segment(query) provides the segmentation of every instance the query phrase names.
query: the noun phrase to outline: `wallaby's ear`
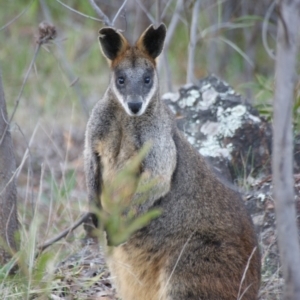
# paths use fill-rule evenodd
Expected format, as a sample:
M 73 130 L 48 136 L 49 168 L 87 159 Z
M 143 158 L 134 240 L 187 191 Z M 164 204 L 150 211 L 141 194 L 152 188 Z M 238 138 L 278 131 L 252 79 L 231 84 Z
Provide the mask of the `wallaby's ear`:
M 101 48 L 102 51 L 105 57 L 110 61 L 112 61 L 119 55 L 127 49 L 129 45 L 126 39 L 116 30 L 110 27 L 106 27 L 99 30 L 99 40 Z
M 153 25 L 150 25 L 139 38 L 136 44 L 138 48 L 145 52 L 151 57 L 155 59 L 159 56 L 163 49 L 164 42 L 166 34 L 166 26 L 162 23 L 156 30 Z

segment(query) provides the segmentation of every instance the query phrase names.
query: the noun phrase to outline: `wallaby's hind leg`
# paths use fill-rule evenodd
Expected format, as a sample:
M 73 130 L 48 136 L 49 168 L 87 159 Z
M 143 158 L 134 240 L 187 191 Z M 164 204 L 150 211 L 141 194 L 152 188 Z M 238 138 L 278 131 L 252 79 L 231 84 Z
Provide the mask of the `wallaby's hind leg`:
M 242 256 L 238 254 L 246 252 L 242 245 L 239 245 L 229 240 L 223 241 L 217 238 L 209 238 L 204 234 L 200 234 L 197 239 L 191 241 L 179 250 L 175 257 L 173 254 L 173 261 L 169 260 L 166 270 L 165 282 L 167 282 L 167 300 L 236 300 L 243 294 L 242 300 L 257 300 L 257 291 L 259 287 L 259 280 L 256 281 L 252 278 L 260 278 L 256 274 L 256 265 L 252 263 L 246 271 L 248 260 L 251 254 Z M 246 275 L 243 281 L 244 271 Z M 254 256 L 259 254 L 256 252 Z
M 256 294 L 257 287 L 254 288 L 249 285 L 249 289 L 240 299 L 238 295 L 239 285 L 237 284 L 233 284 L 230 277 L 226 278 L 221 275 L 220 273 L 219 277 L 213 276 L 204 278 L 198 277 L 198 279 L 203 281 L 202 285 L 193 285 L 193 283 L 189 284 L 188 281 L 195 281 L 196 276 L 192 274 L 190 276 L 186 276 L 184 281 L 182 275 L 170 281 L 168 290 L 166 298 L 161 300 L 226 300 L 235 300 L 239 299 L 244 300 L 257 300 L 257 292 Z M 240 296 L 243 294 L 244 289 L 242 289 Z

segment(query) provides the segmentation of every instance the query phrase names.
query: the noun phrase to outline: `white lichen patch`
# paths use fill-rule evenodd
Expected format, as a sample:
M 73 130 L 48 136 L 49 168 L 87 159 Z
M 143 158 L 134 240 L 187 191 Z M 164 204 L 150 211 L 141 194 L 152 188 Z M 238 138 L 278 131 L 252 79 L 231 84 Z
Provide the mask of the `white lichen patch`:
M 229 89 L 227 92 L 227 94 L 232 95 L 236 94 L 234 90 L 233 89 Z
M 231 109 L 231 113 L 237 116 L 241 116 L 245 115 L 245 114 L 247 111 L 245 106 L 243 105 L 238 105 L 232 108 Z
M 180 97 L 179 93 L 174 93 L 168 92 L 170 93 L 165 93 L 162 97 L 163 100 L 169 100 L 173 102 L 176 102 L 179 98 Z
M 206 140 L 202 143 L 200 148 L 199 150 L 200 154 L 204 156 L 217 157 L 222 157 L 226 158 L 230 160 L 231 158 L 231 153 L 232 149 L 227 147 L 221 147 L 219 142 L 216 136 L 208 136 Z
M 231 158 L 231 153 L 233 149 L 233 145 L 231 143 L 226 145 L 227 146 L 222 145 L 221 140 L 225 138 L 234 136 L 236 130 L 242 126 L 244 118 L 248 113 L 246 107 L 243 105 L 237 105 L 237 106 L 230 108 L 225 109 L 221 107 L 218 107 L 217 114 L 217 122 L 207 122 L 203 124 L 200 130 L 203 134 L 207 135 L 207 139 L 201 143 L 200 153 L 205 156 L 216 157 L 220 156 L 229 159 Z
M 262 202 L 264 202 L 265 198 L 266 198 L 266 195 L 262 193 L 261 193 L 256 197 Z
M 198 90 L 191 90 L 187 92 L 187 97 L 184 98 L 177 102 L 180 108 L 190 107 L 194 105 L 198 97 L 199 99 L 200 95 L 200 94 Z
M 170 105 L 169 106 L 169 107 L 173 114 L 176 115 L 177 113 L 176 109 L 174 109 L 176 108 Z
M 219 125 L 219 130 L 218 134 L 219 136 L 228 137 L 232 137 L 237 129 L 241 127 L 243 119 L 243 117 L 247 111 L 245 106 L 243 105 L 238 105 L 232 108 L 228 108 L 224 110 L 222 107 L 218 107 L 217 114 L 217 118 Z
M 212 85 L 208 83 L 209 84 L 204 85 L 201 87 L 201 91 L 202 93 L 207 90 L 211 88 L 212 86 Z
M 184 108 L 186 107 L 186 103 L 185 99 L 186 98 L 182 99 L 179 101 L 178 102 L 178 106 L 183 109 Z
M 221 99 L 226 100 L 227 96 L 229 95 L 233 96 L 231 95 L 240 95 L 236 93 L 232 88 L 227 88 L 229 89 L 225 92 L 219 94 Z
M 195 104 L 196 98 L 192 96 L 190 96 L 186 98 L 186 106 L 189 106 L 187 107 L 193 106 L 194 102 Z
M 176 104 L 182 109 L 186 108 L 189 112 L 189 116 L 190 120 L 183 129 L 186 133 L 189 142 L 197 147 L 202 155 L 212 157 L 219 157 L 231 160 L 234 147 L 232 143 L 224 144 L 224 139 L 234 137 L 237 130 L 245 124 L 252 124 L 261 122 L 260 118 L 251 114 L 247 109 L 247 106 L 241 104 L 235 105 L 235 102 L 231 101 L 233 95 L 238 95 L 234 90 L 227 85 L 228 89 L 224 92 L 218 92 L 214 86 L 208 83 L 198 89 L 194 86 L 190 85 L 185 86 L 186 91 L 186 95 L 181 98 L 179 93 L 168 93 L 163 95 L 163 99 L 168 99 Z M 199 130 L 207 139 L 202 139 L 194 138 L 199 135 Z M 199 113 L 205 119 L 208 113 L 209 119 L 203 125 L 204 120 L 199 117 Z M 171 109 L 175 112 L 175 109 L 171 105 Z M 231 107 L 223 108 L 229 104 Z
M 211 88 L 205 89 L 202 93 L 202 101 L 199 102 L 198 107 L 201 110 L 205 110 L 209 109 L 210 106 L 215 103 L 216 100 L 219 94 L 217 92 L 213 87 L 209 87 Z
M 216 122 L 207 121 L 207 122 L 202 125 L 200 130 L 204 135 L 208 135 L 213 136 L 218 134 L 218 130 L 219 124 Z
M 199 91 L 197 90 L 190 90 L 189 93 L 192 97 L 198 98 L 200 95 Z
M 191 135 L 195 135 L 198 131 L 199 133 L 199 127 L 196 123 L 192 122 L 191 123 L 190 125 L 189 123 L 189 131 Z
M 192 83 L 185 83 L 187 84 L 183 85 L 183 89 L 186 89 L 187 90 L 194 86 L 194 84 Z
M 196 141 L 196 139 L 195 138 L 191 136 L 187 136 L 188 142 L 192 145 L 194 145 Z
M 260 118 L 251 114 L 248 114 L 248 117 L 255 123 L 260 123 L 261 122 Z

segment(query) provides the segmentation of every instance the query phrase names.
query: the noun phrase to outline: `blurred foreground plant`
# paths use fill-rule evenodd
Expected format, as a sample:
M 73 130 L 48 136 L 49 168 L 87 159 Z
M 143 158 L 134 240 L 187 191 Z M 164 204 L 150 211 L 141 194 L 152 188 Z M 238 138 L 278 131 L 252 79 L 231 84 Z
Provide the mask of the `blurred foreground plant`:
M 102 209 L 95 209 L 94 211 L 98 216 L 100 223 L 100 228 L 96 234 L 101 236 L 104 229 L 106 232 L 107 238 L 110 246 L 115 246 L 125 242 L 134 232 L 144 227 L 161 214 L 160 210 L 156 209 L 151 209 L 144 213 L 139 213 L 139 207 L 146 201 L 149 194 L 158 188 L 159 182 L 159 178 L 150 178 L 146 180 L 143 180 L 140 175 L 140 170 L 142 162 L 149 150 L 150 146 L 149 143 L 143 147 L 139 153 L 112 178 L 110 182 L 105 182 L 101 198 Z

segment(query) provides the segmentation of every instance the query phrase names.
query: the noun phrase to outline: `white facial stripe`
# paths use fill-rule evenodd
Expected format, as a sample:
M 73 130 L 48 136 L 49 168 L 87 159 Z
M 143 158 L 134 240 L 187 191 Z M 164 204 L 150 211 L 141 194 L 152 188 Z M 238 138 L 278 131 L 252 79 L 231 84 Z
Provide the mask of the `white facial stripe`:
M 142 106 L 138 114 L 137 115 L 139 116 L 143 114 L 146 110 L 150 101 L 154 95 L 157 88 L 157 78 L 156 74 L 154 74 L 153 79 L 153 83 L 151 89 L 148 94 L 144 97 Z
M 111 83 L 113 91 L 117 98 L 119 102 L 123 107 L 127 114 L 131 116 L 141 116 L 146 110 L 150 101 L 154 95 L 157 88 L 157 76 L 158 75 L 154 74 L 153 79 L 153 83 L 151 89 L 147 95 L 142 99 L 142 106 L 138 114 L 133 114 L 131 110 L 129 108 L 126 99 L 118 90 L 115 83 L 116 81 L 115 76 L 112 76 L 111 81 Z
M 118 90 L 115 83 L 115 79 L 113 75 L 112 77 L 111 82 L 113 89 L 113 91 L 117 98 L 119 102 L 123 107 L 127 113 L 128 114 L 132 116 L 133 115 L 131 111 L 130 111 L 126 102 L 126 99 L 124 97 Z

